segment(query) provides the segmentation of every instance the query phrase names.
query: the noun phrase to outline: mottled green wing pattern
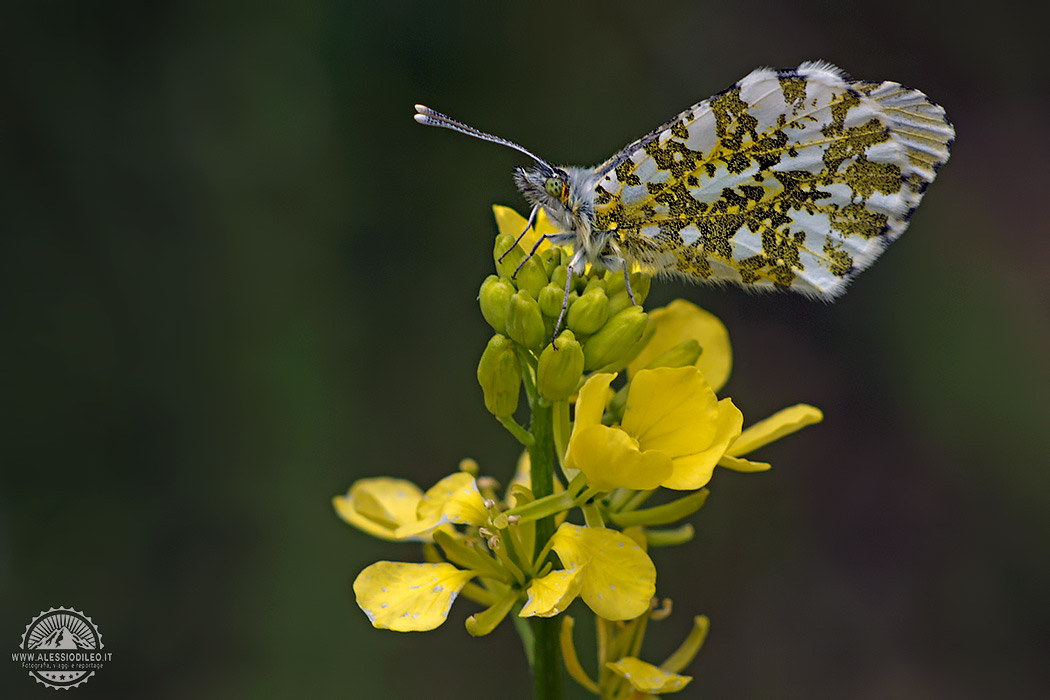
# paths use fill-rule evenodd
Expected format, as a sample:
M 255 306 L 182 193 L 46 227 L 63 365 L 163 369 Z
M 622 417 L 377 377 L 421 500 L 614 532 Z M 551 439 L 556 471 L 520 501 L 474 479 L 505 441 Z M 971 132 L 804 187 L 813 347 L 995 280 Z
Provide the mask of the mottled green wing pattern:
M 793 70 L 758 69 L 727 90 L 691 108 L 596 169 L 593 231 L 616 231 L 615 241 L 629 263 L 642 269 L 700 281 L 731 282 L 754 288 L 784 288 L 830 299 L 842 294 L 851 278 L 873 262 L 886 245 L 902 233 L 925 190 L 948 157 L 954 131 L 943 110 L 920 92 L 893 83 L 854 82 L 828 63 L 806 63 Z

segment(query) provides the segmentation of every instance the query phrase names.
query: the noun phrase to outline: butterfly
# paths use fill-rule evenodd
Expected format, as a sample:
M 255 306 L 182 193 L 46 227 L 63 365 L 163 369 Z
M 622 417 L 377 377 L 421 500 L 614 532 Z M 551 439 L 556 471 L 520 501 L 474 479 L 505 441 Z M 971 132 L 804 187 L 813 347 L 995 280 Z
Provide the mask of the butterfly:
M 534 167 L 514 169 L 514 182 L 532 206 L 523 237 L 542 208 L 560 232 L 544 236 L 554 245 L 573 245 L 558 331 L 565 314 L 574 272 L 589 264 L 611 269 L 622 268 L 630 291 L 629 273 L 636 270 L 698 282 L 733 283 L 752 289 L 785 289 L 832 301 L 903 232 L 927 188 L 947 160 L 956 134 L 943 109 L 920 92 L 893 82 L 856 81 L 830 63 L 806 62 L 793 69 L 758 68 L 729 88 L 689 108 L 595 167 L 556 167 L 514 142 L 479 130 L 418 104 L 414 120 L 513 148 L 535 161 Z

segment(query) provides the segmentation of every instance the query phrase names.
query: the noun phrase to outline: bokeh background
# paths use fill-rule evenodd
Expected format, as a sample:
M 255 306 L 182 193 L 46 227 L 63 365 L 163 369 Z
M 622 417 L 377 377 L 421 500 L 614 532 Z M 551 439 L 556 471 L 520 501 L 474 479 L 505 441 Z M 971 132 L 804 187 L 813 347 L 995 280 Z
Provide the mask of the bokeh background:
M 461 627 L 473 606 L 460 600 L 443 629 L 406 636 L 371 629 L 349 587 L 358 570 L 380 558 L 416 558 L 414 546 L 376 542 L 336 520 L 329 500 L 363 475 L 396 474 L 428 486 L 468 455 L 505 478 L 517 446 L 485 411 L 473 372 L 488 334 L 474 297 L 491 268 L 492 202 L 522 206 L 509 174 L 524 158 L 511 151 L 412 123 L 412 103 L 423 102 L 568 164 L 592 164 L 756 67 L 825 58 L 863 79 L 892 79 L 920 88 L 946 108 L 959 133 L 952 157 L 901 240 L 835 305 L 667 283 L 654 285 L 650 307 L 684 296 L 723 317 L 735 345 L 736 366 L 726 390 L 752 421 L 799 400 L 822 406 L 827 421 L 762 452 L 776 467 L 764 475 L 717 474 L 688 548 L 656 552 L 660 593 L 675 599 L 677 616 L 652 628 L 648 657 L 657 662 L 684 637 L 692 614 L 708 613 L 713 629 L 684 698 L 1044 698 L 1050 693 L 1050 370 L 1050 236 L 1045 41 L 1040 25 L 1009 2 L 533 2 L 61 2 L 6 3 L 0 19 L 0 379 L 0 640 L 13 652 L 30 617 L 54 605 L 74 606 L 95 618 L 116 661 L 75 692 L 79 698 L 243 698 L 526 697 L 531 693 L 518 642 L 509 624 L 480 642 Z M 52 697 L 7 660 L 0 667 L 0 696 Z

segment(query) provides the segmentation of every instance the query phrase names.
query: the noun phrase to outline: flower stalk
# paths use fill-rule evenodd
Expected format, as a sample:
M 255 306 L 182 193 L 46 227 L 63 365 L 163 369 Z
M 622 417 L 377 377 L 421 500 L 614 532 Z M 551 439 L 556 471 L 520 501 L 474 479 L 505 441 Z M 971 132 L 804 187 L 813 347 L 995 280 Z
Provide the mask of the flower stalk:
M 534 442 L 528 449 L 531 467 L 531 489 L 537 500 L 554 495 L 554 445 L 553 410 L 550 402 L 530 392 L 529 401 L 533 417 L 529 428 Z M 560 700 L 563 696 L 563 689 L 558 639 L 558 624 L 556 619 L 537 617 L 532 620 L 532 633 L 534 641 L 533 666 L 534 696 L 535 700 Z M 536 521 L 536 546 L 542 549 L 554 534 L 555 528 L 554 518 L 552 514 Z M 540 568 L 546 562 L 538 561 Z

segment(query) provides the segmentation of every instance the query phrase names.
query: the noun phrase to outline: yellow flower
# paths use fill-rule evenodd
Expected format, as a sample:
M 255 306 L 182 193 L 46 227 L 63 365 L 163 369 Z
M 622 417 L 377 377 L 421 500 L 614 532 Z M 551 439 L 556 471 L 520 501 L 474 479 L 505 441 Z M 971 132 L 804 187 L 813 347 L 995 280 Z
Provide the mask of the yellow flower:
M 335 509 L 344 520 L 376 536 L 393 540 L 436 540 L 449 558 L 463 565 L 462 569 L 451 563 L 417 563 L 381 561 L 365 568 L 354 581 L 356 601 L 375 627 L 397 631 L 420 631 L 434 629 L 445 621 L 452 602 L 471 579 L 477 576 L 501 579 L 502 573 L 496 560 L 479 555 L 465 544 L 464 535 L 454 529 L 454 525 L 478 526 L 489 524 L 489 514 L 472 472 L 460 471 L 442 479 L 424 494 L 410 482 L 397 479 L 365 479 L 355 483 L 346 496 L 334 498 Z M 508 588 L 503 600 L 495 601 L 504 616 L 518 593 Z M 494 627 L 502 617 L 491 612 L 486 619 Z
M 646 611 L 655 592 L 656 569 L 652 561 L 639 544 L 623 533 L 605 528 L 584 527 L 564 522 L 551 539 L 551 546 L 567 569 L 554 571 L 530 584 L 528 602 L 519 614 L 523 617 L 534 616 L 549 617 L 563 612 L 578 595 L 596 615 L 608 620 L 627 620 L 637 617 Z
M 633 378 L 637 373 L 662 356 L 692 340 L 697 341 L 702 351 L 695 364 L 703 373 L 713 391 L 717 392 L 726 384 L 732 368 L 732 353 L 727 329 L 717 317 L 687 301 L 679 299 L 649 313 L 651 336 L 645 347 L 627 367 L 628 376 Z M 739 457 L 809 425 L 820 422 L 824 416 L 818 408 L 805 404 L 799 404 L 782 410 L 746 429 L 718 461 L 719 466 L 742 472 L 755 472 L 770 469 L 769 463 L 750 461 Z
M 424 494 L 416 485 L 406 480 L 385 477 L 361 479 L 354 483 L 346 495 L 333 497 L 333 504 L 339 517 L 348 523 L 378 538 L 390 540 L 431 540 L 431 533 L 437 528 L 447 523 L 473 525 L 481 525 L 487 521 L 488 514 L 473 476 L 465 472 L 457 472 L 441 480 Z
M 685 341 L 696 340 L 703 351 L 695 364 L 704 374 L 713 391 L 718 392 L 726 383 L 732 367 L 732 355 L 728 332 L 720 320 L 712 314 L 687 301 L 679 299 L 662 308 L 653 310 L 648 313 L 652 335 L 646 346 L 628 366 L 628 375 L 632 377 L 666 352 Z
M 582 471 L 592 487 L 605 491 L 621 488 L 652 489 L 658 486 L 680 490 L 696 490 L 708 483 L 715 467 L 741 431 L 743 416 L 730 399 L 718 400 L 701 371 L 694 366 L 638 371 L 632 380 L 627 397 L 623 420 L 620 425 L 606 426 L 600 422 L 611 393 L 609 386 L 615 374 L 593 374 L 581 389 L 576 404 L 575 422 L 566 457 L 565 467 Z

